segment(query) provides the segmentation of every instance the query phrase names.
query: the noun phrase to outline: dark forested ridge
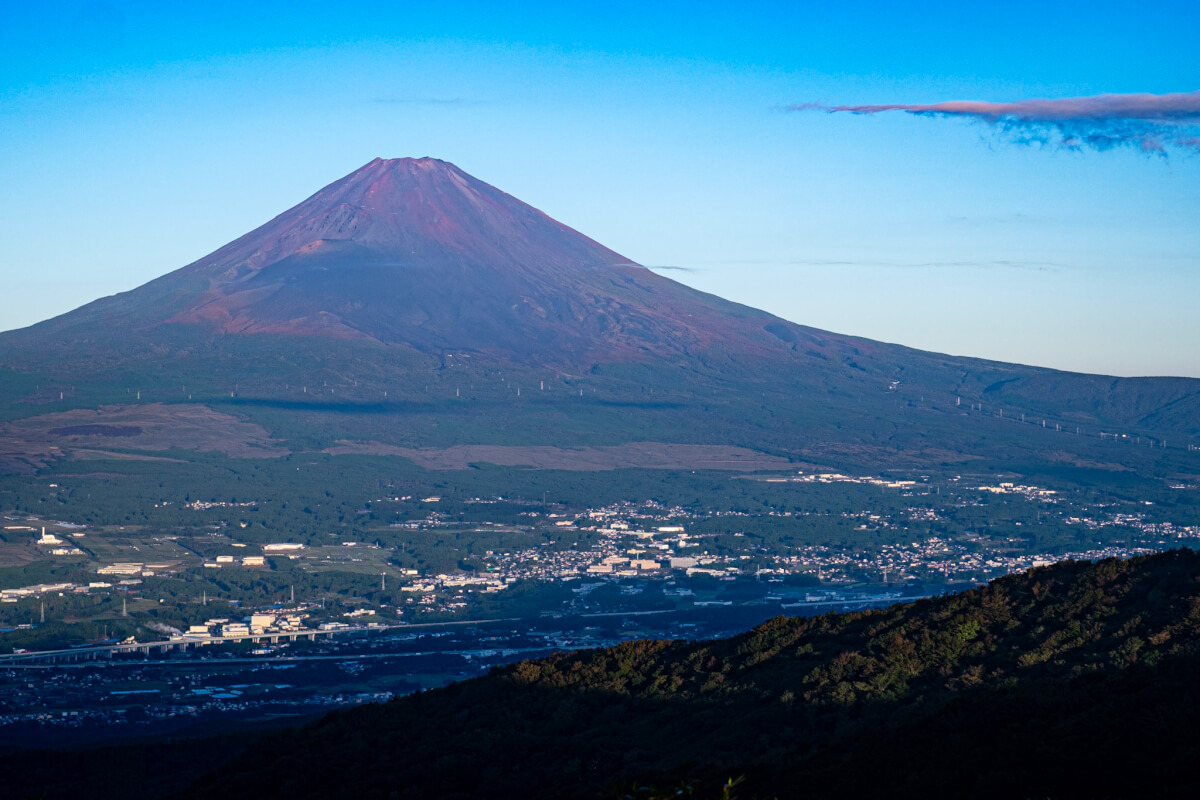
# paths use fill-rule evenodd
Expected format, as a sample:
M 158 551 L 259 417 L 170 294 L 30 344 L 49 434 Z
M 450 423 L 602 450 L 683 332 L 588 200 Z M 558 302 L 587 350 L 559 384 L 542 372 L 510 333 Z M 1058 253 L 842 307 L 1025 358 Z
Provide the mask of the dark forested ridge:
M 1190 795 L 1199 743 L 1200 555 L 1177 551 L 1128 561 L 1068 562 L 997 580 L 976 590 L 871 612 L 775 619 L 739 637 L 702 643 L 641 641 L 593 652 L 571 653 L 497 669 L 488 677 L 374 706 L 336 713 L 299 731 L 271 735 L 191 788 L 186 797 L 612 797 L 616 787 L 694 785 L 698 796 L 716 796 L 726 778 L 744 776 L 739 797 L 1130 797 Z

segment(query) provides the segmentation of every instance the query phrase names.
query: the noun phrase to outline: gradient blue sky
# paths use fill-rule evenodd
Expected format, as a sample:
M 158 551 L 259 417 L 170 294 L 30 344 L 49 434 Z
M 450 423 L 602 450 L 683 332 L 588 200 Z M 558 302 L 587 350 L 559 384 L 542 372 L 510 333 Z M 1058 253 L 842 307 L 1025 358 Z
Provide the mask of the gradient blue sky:
M 0 4 L 0 329 L 18 328 L 136 285 L 201 257 L 376 156 L 435 156 L 452 162 L 611 247 L 678 280 L 808 325 L 944 352 L 1112 374 L 1200 374 L 1200 155 L 1176 150 L 1163 159 L 1127 149 L 1076 152 L 1017 145 L 979 122 L 895 114 L 868 116 L 782 111 L 787 104 L 921 103 L 1200 90 L 1197 3 L 1161 3 L 1148 13 L 1125 3 L 830 3 L 578 3 L 32 2 Z

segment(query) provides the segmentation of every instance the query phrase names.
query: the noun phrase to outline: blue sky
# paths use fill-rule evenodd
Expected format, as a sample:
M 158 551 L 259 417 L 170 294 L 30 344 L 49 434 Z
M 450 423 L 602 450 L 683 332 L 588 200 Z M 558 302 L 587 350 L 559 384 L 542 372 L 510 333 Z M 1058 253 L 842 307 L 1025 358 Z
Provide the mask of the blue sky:
M 1152 14 L 1122 3 L 896 3 L 684 3 L 506 4 L 154 3 L 112 2 L 5 3 L 0 9 L 0 266 L 4 298 L 0 329 L 20 327 L 136 285 L 201 257 L 376 156 L 435 156 L 452 162 L 611 247 L 678 280 L 810 325 L 945 352 L 1108 374 L 1200 374 L 1200 152 L 1177 147 L 1158 157 L 1123 147 L 1102 151 L 1029 146 L 981 121 L 892 113 L 867 116 L 785 111 L 790 104 L 845 105 L 1077 97 L 1108 93 L 1168 93 L 1200 90 L 1194 39 L 1200 15 L 1195 3 L 1159 4 Z

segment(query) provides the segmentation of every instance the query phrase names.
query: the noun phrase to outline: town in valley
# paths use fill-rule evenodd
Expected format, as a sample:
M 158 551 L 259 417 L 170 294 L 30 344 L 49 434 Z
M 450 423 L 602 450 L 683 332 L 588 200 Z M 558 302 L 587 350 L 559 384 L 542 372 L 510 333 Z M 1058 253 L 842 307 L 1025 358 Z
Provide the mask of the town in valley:
M 961 589 L 1065 559 L 1097 560 L 1194 545 L 1200 535 L 1195 486 L 1177 482 L 1122 495 L 1071 484 L 985 478 L 968 474 L 877 476 L 796 470 L 722 476 L 729 495 L 698 503 L 632 498 L 589 507 L 539 498 L 391 492 L 386 479 L 362 493 L 350 522 L 293 535 L 255 523 L 273 501 L 264 497 L 158 497 L 147 524 L 116 524 L 32 513 L 44 498 L 30 496 L 0 518 L 0 680 L 0 737 L 75 736 L 182 729 L 201 721 L 286 720 L 440 685 L 485 672 L 493 666 L 558 650 L 601 647 L 632 638 L 704 638 L 737 632 L 778 614 L 807 615 L 880 606 Z M 36 486 L 45 499 L 73 494 L 69 477 Z

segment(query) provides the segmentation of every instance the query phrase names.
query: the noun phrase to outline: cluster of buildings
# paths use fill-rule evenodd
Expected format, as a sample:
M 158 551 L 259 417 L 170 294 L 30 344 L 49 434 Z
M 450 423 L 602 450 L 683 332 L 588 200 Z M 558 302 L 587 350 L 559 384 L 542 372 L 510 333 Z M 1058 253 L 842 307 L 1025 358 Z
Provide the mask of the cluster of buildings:
M 27 598 L 33 598 L 45 596 L 51 594 L 63 595 L 68 594 L 86 594 L 93 591 L 113 588 L 113 583 L 97 581 L 86 584 L 66 583 L 40 584 L 0 590 L 0 602 L 9 603 L 15 603 Z M 120 583 L 140 583 L 140 581 L 123 581 Z
M 820 473 L 805 473 L 801 470 L 796 476 L 788 478 L 774 478 L 766 479 L 770 482 L 815 483 L 829 484 L 842 483 L 870 485 L 901 490 L 912 489 L 918 485 L 918 480 L 898 480 L 868 476 L 854 476 L 837 473 L 824 472 Z
M 238 556 L 227 554 L 217 555 L 203 564 L 205 568 L 216 569 L 235 566 L 250 567 L 267 567 L 267 555 L 282 555 L 293 558 L 307 547 L 302 543 L 282 542 L 284 543 L 269 543 L 262 546 L 264 555 L 252 555 Z M 246 547 L 240 543 L 233 543 L 233 547 Z
M 272 634 L 283 634 L 296 633 L 308 630 L 304 622 L 308 616 L 298 611 L 279 614 L 267 613 L 255 613 L 239 621 L 223 618 L 210 619 L 201 624 L 191 625 L 183 635 L 184 639 L 236 638 Z
M 200 624 L 192 625 L 179 636 L 173 637 L 172 641 L 205 643 L 211 640 L 267 637 L 273 640 L 303 637 L 311 638 L 314 633 L 335 633 L 341 631 L 361 629 L 361 625 L 352 626 L 344 622 L 332 621 L 321 622 L 313 629 L 306 622 L 311 616 L 302 608 L 274 612 L 268 611 L 256 612 L 237 620 L 228 618 L 212 618 Z M 375 609 L 360 609 L 344 615 L 353 618 L 376 615 Z M 369 624 L 369 628 L 381 627 L 376 624 Z
M 12 588 L 0 590 L 0 602 L 15 603 L 23 599 L 31 597 L 37 597 L 52 593 L 63 594 L 80 590 L 86 591 L 86 587 L 70 583 L 58 583 L 54 584 L 40 584 L 17 588 Z
M 266 561 L 265 556 L 259 555 L 253 555 L 243 556 L 239 558 L 232 555 L 218 555 L 211 560 L 206 560 L 203 565 L 205 568 L 216 569 L 229 566 L 239 565 L 245 567 L 266 567 Z
M 974 488 L 978 491 L 1001 495 L 1020 495 L 1032 500 L 1039 500 L 1049 502 L 1054 502 L 1058 494 L 1057 490 L 1051 490 L 1033 486 L 1020 485 L 1009 482 L 1002 482 L 997 485 L 982 485 Z
M 39 538 L 34 541 L 38 547 L 45 548 L 46 553 L 53 556 L 81 556 L 86 554 L 73 543 L 64 539 L 53 533 L 48 533 L 43 525 Z M 37 527 L 26 525 L 5 525 L 3 530 L 37 533 Z M 76 532 L 76 536 L 84 536 L 84 534 Z M 5 519 L 14 519 L 10 516 Z
M 207 510 L 215 508 L 247 508 L 257 506 L 257 501 L 237 502 L 221 502 L 196 501 L 183 504 L 185 508 L 195 510 Z M 163 503 L 164 506 L 169 503 Z
M 44 526 L 41 530 L 41 537 L 35 542 L 39 546 L 48 548 L 49 555 L 60 556 L 77 556 L 84 555 L 83 551 L 73 544 L 62 539 L 54 534 L 47 534 Z
M 800 553 L 778 558 L 775 569 L 764 569 L 759 572 L 809 572 L 826 584 L 855 583 L 867 580 L 888 583 L 902 583 L 910 581 L 981 582 L 1003 575 L 1048 565 L 1063 559 L 1091 560 L 1112 557 L 1129 557 L 1152 551 L 1144 547 L 1100 547 L 1058 555 L 1047 553 L 1026 553 L 1004 554 L 993 551 L 975 551 L 963 544 L 938 537 L 930 537 L 921 541 L 898 545 L 883 545 L 878 554 L 874 555 L 821 546 L 801 548 Z
M 710 535 L 689 533 L 687 522 L 694 524 L 706 517 L 763 516 L 744 512 L 714 511 L 705 514 L 649 502 L 641 504 L 622 503 L 571 514 L 550 514 L 536 520 L 567 536 L 573 531 L 590 531 L 593 544 L 585 549 L 553 547 L 554 542 L 512 552 L 487 551 L 484 558 L 488 571 L 486 576 L 439 576 L 414 580 L 402 588 L 424 595 L 423 604 L 439 604 L 433 595 L 448 590 L 487 587 L 493 591 L 517 580 L 573 580 L 581 577 L 611 579 L 665 576 L 669 574 L 704 575 L 730 580 L 748 574 L 765 578 L 803 572 L 827 584 L 921 581 L 974 582 L 1045 565 L 1064 558 L 1091 559 L 1114 556 L 1127 557 L 1168 546 L 1182 539 L 1200 539 L 1200 527 L 1149 521 L 1142 514 L 1110 513 L 1098 517 L 1058 515 L 1063 522 L 1095 528 L 1123 526 L 1135 529 L 1138 540 L 1124 546 L 1099 544 L 1068 553 L 1030 552 L 1016 538 L 989 544 L 976 535 L 961 537 L 927 535 L 910 542 L 866 547 L 844 546 L 797 546 L 772 550 L 757 546 L 750 536 L 744 550 L 728 545 L 743 535 L 733 532 L 714 553 L 704 540 Z M 911 523 L 943 523 L 947 521 L 943 507 L 932 504 L 907 507 L 898 513 L 842 511 L 838 516 L 858 521 L 855 530 L 904 532 Z M 977 505 L 985 500 L 970 500 L 970 494 L 1015 496 L 1042 505 L 1062 503 L 1064 497 L 1056 490 L 1011 482 L 972 486 L 958 478 L 952 480 L 959 504 Z M 899 480 L 828 473 L 799 474 L 793 477 L 764 479 L 769 481 L 867 484 L 900 491 L 901 496 L 935 493 L 926 480 Z M 774 516 L 792 516 L 785 512 L 767 511 Z M 537 511 L 526 515 L 538 519 Z
M 129 577 L 134 576 L 151 577 L 157 574 L 175 569 L 179 565 L 174 562 L 149 563 L 145 562 L 118 562 L 98 568 L 97 574 L 107 576 L 124 576 Z
M 668 509 L 652 504 L 640 506 L 622 505 L 590 510 L 570 519 L 556 519 L 556 515 L 549 515 L 549 520 L 565 534 L 572 530 L 598 534 L 599 544 L 587 550 L 552 547 L 556 542 L 546 542 L 538 547 L 509 552 L 487 551 L 484 558 L 489 570 L 488 577 L 473 579 L 496 587 L 522 580 L 569 580 L 581 577 L 630 578 L 663 576 L 672 570 L 684 570 L 688 575 L 707 574 L 730 577 L 741 572 L 741 568 L 722 559 L 697 550 L 701 540 L 688 534 L 685 526 L 678 524 L 677 518 L 684 513 L 682 509 Z M 445 576 L 437 576 L 437 580 L 413 585 L 429 591 L 456 584 Z

